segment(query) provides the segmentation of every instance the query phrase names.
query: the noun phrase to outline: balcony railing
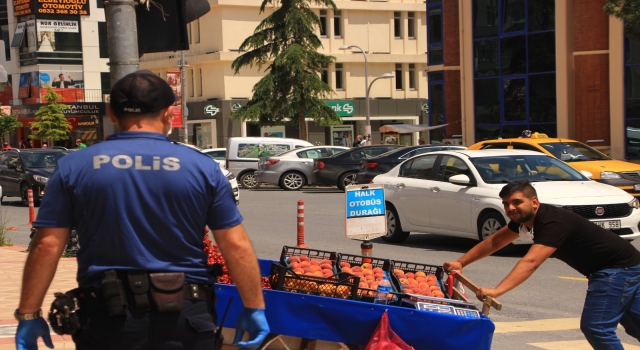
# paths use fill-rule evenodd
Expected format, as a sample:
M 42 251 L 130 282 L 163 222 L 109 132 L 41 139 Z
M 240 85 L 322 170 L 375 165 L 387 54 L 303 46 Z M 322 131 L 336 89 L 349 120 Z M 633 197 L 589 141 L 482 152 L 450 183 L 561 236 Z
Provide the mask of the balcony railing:
M 110 90 L 96 89 L 92 89 L 74 88 L 68 87 L 70 88 L 53 88 L 54 91 L 59 94 L 62 98 L 59 102 L 105 102 L 105 103 L 109 102 Z M 44 101 L 44 98 L 48 91 L 48 88 L 41 88 L 40 91 L 41 101 Z

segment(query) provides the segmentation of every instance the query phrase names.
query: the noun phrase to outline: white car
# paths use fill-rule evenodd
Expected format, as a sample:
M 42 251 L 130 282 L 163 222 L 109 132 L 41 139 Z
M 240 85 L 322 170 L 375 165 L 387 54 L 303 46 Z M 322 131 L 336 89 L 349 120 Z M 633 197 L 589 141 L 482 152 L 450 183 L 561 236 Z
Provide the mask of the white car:
M 209 156 L 213 159 L 219 164 L 222 169 L 226 169 L 226 148 L 211 148 L 209 149 L 201 149 L 201 151 Z
M 442 151 L 416 156 L 400 164 L 387 173 L 374 178 L 373 183 L 384 185 L 387 214 L 388 234 L 382 238 L 388 242 L 402 243 L 413 231 L 471 238 L 482 240 L 494 233 L 509 221 L 505 214 L 499 192 L 507 182 L 520 179 L 529 179 L 536 190 L 541 203 L 560 206 L 573 211 L 628 240 L 632 240 L 640 236 L 638 225 L 640 221 L 640 202 L 631 195 L 616 187 L 589 180 L 590 174 L 585 171 L 581 173 L 558 159 L 534 151 L 514 150 L 461 150 L 457 151 Z M 531 240 L 518 239 L 513 244 L 532 244 Z

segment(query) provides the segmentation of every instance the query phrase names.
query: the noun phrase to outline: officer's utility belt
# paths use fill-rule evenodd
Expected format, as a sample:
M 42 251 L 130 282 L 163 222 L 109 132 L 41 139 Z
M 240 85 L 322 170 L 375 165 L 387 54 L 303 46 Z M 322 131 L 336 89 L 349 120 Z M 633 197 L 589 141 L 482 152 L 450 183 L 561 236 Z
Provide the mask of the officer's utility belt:
M 134 271 L 118 272 L 114 270 L 109 270 L 104 273 L 102 281 L 102 295 L 104 299 L 110 316 L 125 316 L 128 309 L 138 312 L 156 311 L 161 312 L 179 312 L 182 308 L 183 300 L 206 301 L 213 301 L 214 290 L 213 286 L 206 286 L 194 284 L 185 284 L 185 278 L 183 272 L 157 272 L 151 273 L 144 271 Z M 128 304 L 130 300 L 132 303 L 131 308 Z

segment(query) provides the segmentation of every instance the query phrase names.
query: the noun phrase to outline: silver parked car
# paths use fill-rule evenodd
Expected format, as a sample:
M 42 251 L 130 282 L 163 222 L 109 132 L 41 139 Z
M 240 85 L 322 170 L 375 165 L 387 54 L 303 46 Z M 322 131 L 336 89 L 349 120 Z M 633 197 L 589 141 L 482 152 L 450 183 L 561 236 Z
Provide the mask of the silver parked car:
M 265 183 L 276 184 L 284 190 L 298 190 L 304 186 L 311 183 L 314 161 L 312 160 L 333 155 L 348 149 L 347 147 L 333 146 L 311 146 L 286 152 L 276 156 L 260 157 L 258 164 L 258 171 L 253 172 L 256 176 L 258 183 Z

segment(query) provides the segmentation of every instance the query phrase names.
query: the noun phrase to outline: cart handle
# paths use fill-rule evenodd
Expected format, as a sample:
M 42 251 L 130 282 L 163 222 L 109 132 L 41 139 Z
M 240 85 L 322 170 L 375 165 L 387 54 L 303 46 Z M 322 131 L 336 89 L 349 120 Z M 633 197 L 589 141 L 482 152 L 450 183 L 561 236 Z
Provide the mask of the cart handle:
M 480 288 L 473 282 L 468 278 L 461 273 L 457 271 L 453 271 L 448 277 L 448 290 L 452 290 L 449 295 L 453 297 L 453 283 L 456 279 L 475 294 Z M 502 309 L 502 303 L 493 297 L 487 296 L 483 302 L 482 314 L 488 315 L 491 307 L 492 307 L 499 311 Z

